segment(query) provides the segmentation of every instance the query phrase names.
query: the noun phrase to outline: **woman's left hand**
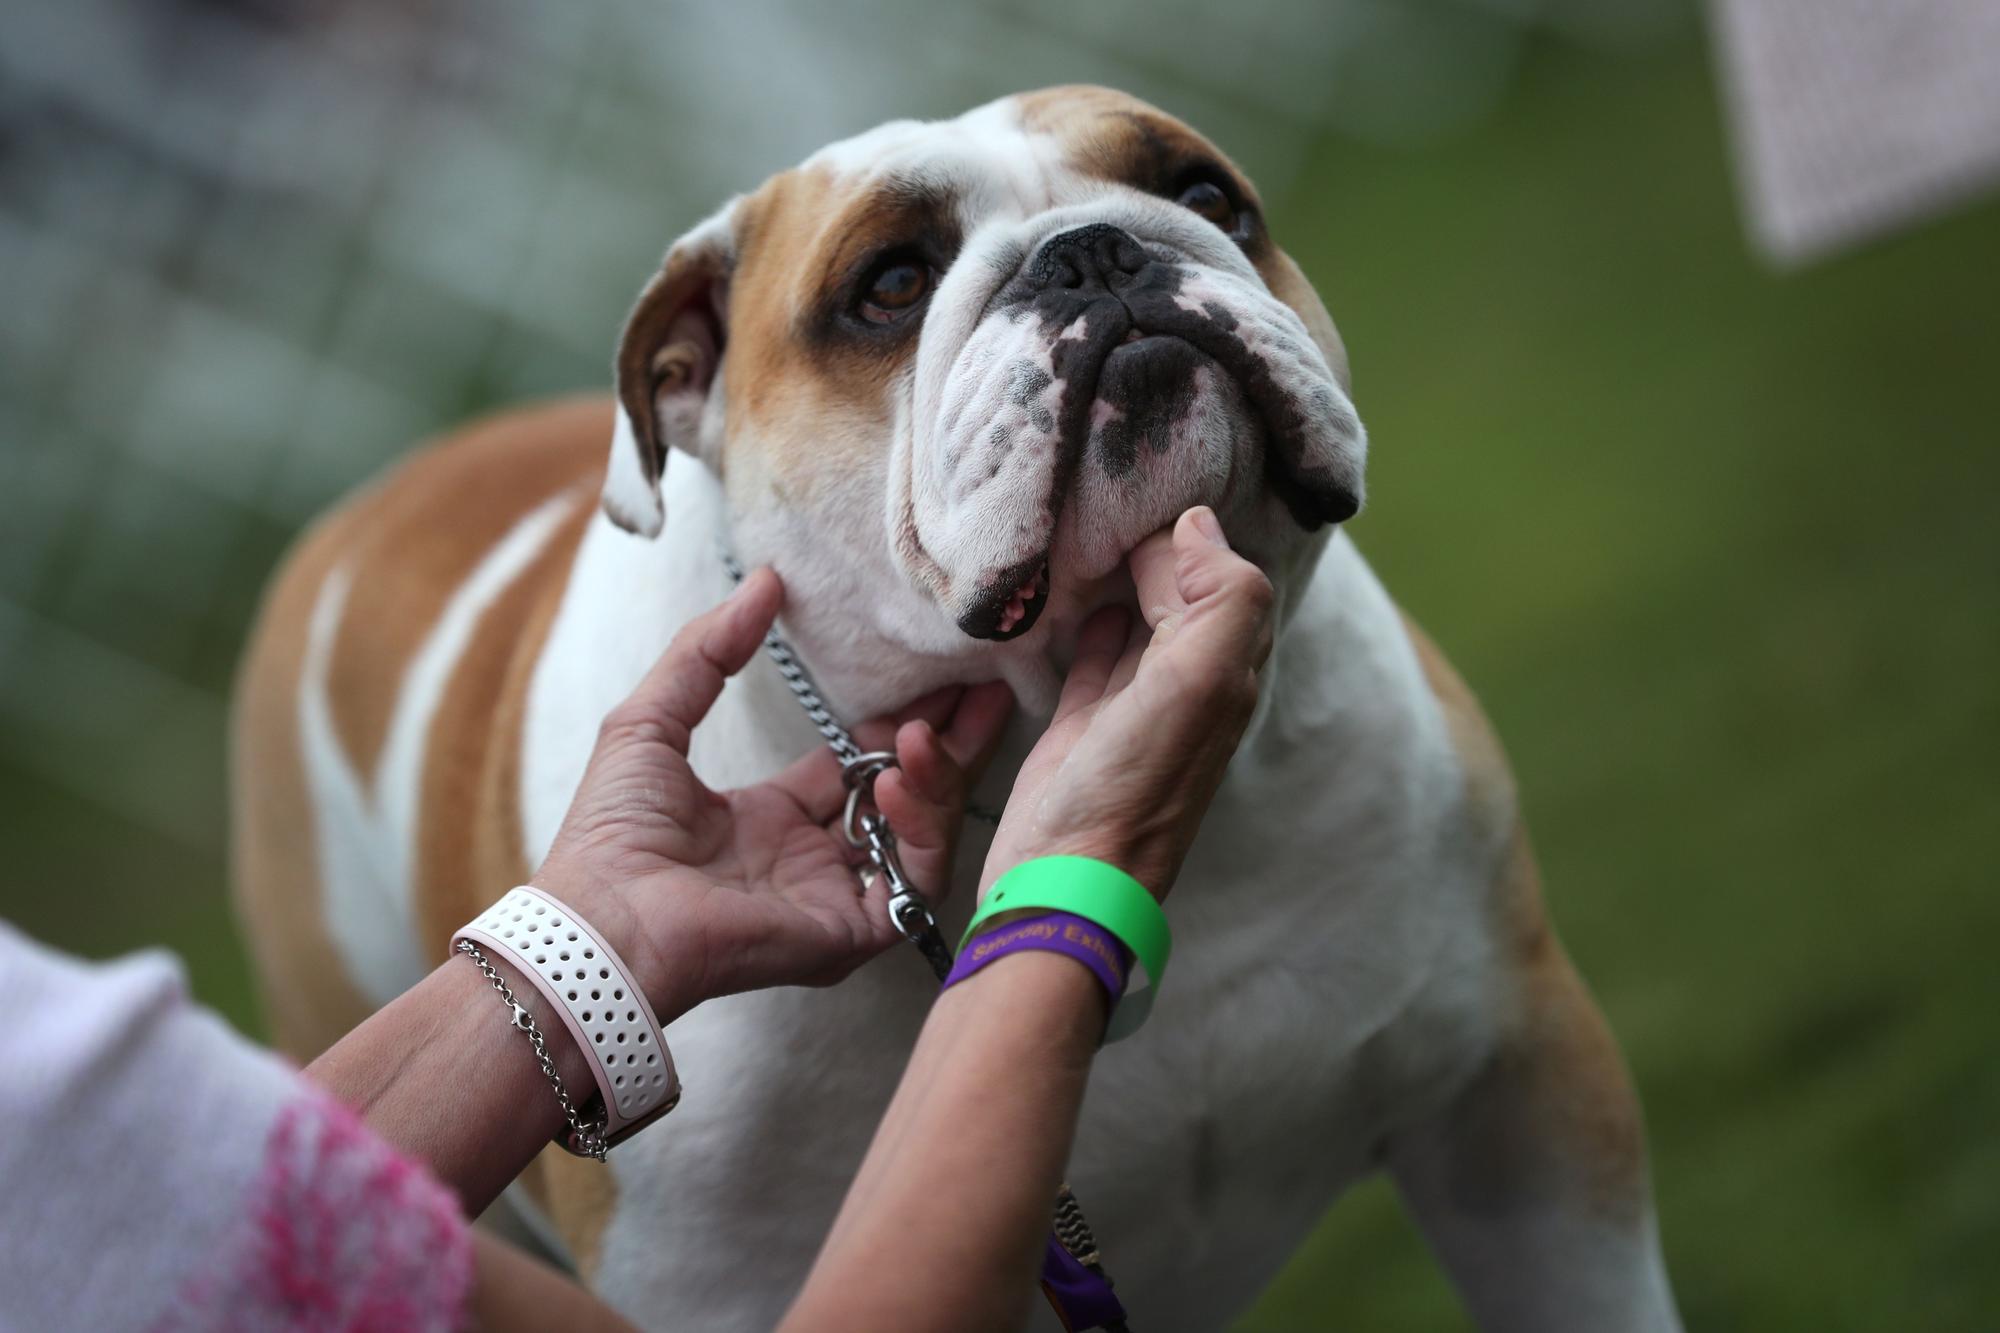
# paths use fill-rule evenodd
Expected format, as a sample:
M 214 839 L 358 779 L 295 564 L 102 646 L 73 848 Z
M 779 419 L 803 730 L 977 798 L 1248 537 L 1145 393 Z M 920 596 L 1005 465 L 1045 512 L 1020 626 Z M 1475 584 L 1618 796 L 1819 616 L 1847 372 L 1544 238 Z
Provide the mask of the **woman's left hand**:
M 663 1022 L 709 997 L 771 985 L 835 983 L 898 938 L 886 912 L 887 886 L 878 875 L 863 889 L 864 856 L 851 847 L 839 826 L 846 795 L 836 758 L 823 747 L 765 783 L 728 792 L 714 792 L 698 779 L 686 758 L 691 737 L 730 677 L 754 656 L 782 601 L 781 584 L 770 570 L 759 570 L 721 605 L 687 625 L 633 693 L 605 718 L 589 766 L 551 852 L 532 882 L 570 904 L 607 937 L 625 958 Z M 969 783 L 991 754 L 1011 710 L 1012 695 L 1003 683 L 991 682 L 922 699 L 893 721 L 865 724 L 855 735 L 864 749 L 894 748 L 900 765 L 877 778 L 874 797 L 897 835 L 906 871 L 934 901 L 943 894 Z

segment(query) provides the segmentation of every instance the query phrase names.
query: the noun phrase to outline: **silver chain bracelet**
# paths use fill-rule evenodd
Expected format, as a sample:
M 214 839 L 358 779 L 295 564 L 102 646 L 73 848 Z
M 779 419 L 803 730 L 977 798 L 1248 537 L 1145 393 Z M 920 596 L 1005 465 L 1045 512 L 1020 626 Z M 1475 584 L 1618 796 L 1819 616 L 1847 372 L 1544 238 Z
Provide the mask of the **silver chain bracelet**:
M 455 949 L 474 962 L 511 1010 L 511 1025 L 525 1035 L 559 1103 L 569 1130 L 567 1136 L 556 1140 L 573 1154 L 605 1161 L 607 1146 L 604 1134 L 607 1118 L 601 1107 L 591 1122 L 582 1120 L 560 1076 L 543 1035 L 529 1011 L 519 1003 L 512 989 L 479 947 L 468 940 L 459 940 Z

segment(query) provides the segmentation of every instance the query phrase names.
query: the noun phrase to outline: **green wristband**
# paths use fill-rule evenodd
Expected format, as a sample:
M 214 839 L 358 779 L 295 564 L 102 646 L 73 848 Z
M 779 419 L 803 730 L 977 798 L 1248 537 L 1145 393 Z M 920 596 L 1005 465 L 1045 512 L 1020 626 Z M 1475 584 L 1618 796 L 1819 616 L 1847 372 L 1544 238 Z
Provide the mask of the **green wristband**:
M 961 949 L 982 926 L 1001 914 L 1027 909 L 1062 910 L 1095 922 L 1120 940 L 1144 969 L 1149 984 L 1139 992 L 1129 991 L 1119 1002 L 1105 1034 L 1107 1043 L 1126 1037 L 1143 1025 L 1162 980 L 1171 950 L 1171 932 L 1159 903 L 1135 878 L 1108 863 L 1079 856 L 1050 856 L 1023 862 L 1002 876 L 972 916 L 960 945 Z

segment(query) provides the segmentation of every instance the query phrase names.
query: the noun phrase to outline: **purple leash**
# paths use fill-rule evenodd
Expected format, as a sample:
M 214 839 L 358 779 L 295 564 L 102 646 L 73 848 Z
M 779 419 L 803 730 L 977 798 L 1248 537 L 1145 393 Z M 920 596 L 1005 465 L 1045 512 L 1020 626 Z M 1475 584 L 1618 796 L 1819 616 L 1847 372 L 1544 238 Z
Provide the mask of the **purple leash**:
M 1065 1329 L 1072 1333 L 1093 1329 L 1124 1330 L 1126 1314 L 1109 1281 L 1099 1269 L 1086 1268 L 1052 1232 L 1046 1242 L 1040 1286 Z

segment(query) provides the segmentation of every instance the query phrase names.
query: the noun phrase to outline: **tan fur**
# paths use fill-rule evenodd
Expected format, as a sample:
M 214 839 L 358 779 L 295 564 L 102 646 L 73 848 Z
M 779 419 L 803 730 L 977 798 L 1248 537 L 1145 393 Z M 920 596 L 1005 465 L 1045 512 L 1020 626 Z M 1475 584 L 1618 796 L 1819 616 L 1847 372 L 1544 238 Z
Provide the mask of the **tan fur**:
M 879 465 L 879 442 L 889 431 L 884 386 L 903 358 L 860 351 L 843 342 L 814 336 L 814 325 L 854 271 L 877 246 L 901 235 L 907 224 L 907 211 L 856 182 L 844 181 L 823 167 L 804 167 L 780 173 L 739 204 L 736 219 L 738 255 L 730 292 L 730 340 L 725 388 L 730 436 L 754 436 L 759 446 L 753 465 L 765 473 L 748 484 L 771 483 L 786 500 L 804 500 L 814 477 Z M 723 474 L 747 463 L 732 457 Z
M 451 595 L 481 559 L 519 519 L 553 495 L 570 492 L 575 504 L 543 551 L 482 617 L 436 717 L 426 758 L 418 841 L 417 906 L 426 956 L 443 960 L 450 933 L 493 894 L 528 877 L 518 823 L 518 750 L 526 689 L 586 522 L 595 511 L 613 408 L 608 397 L 592 396 L 514 411 L 485 420 L 431 446 L 315 526 L 288 557 L 266 598 L 239 680 L 233 736 L 235 787 L 234 865 L 238 904 L 260 977 L 275 1042 L 297 1061 L 310 1060 L 365 1017 L 370 1009 L 341 971 L 324 926 L 297 730 L 298 690 L 312 606 L 335 567 L 351 569 L 354 584 L 334 647 L 329 685 L 336 728 L 358 773 L 370 774 L 409 661 Z M 524 1180 L 588 1265 L 615 1198 L 609 1175 L 551 1149 Z
M 576 482 L 596 460 L 581 452 L 570 458 L 544 441 L 569 434 L 571 420 L 597 420 L 596 404 L 567 403 L 540 413 L 502 415 L 473 425 L 434 448 L 416 453 L 383 484 L 361 497 L 342 559 L 355 574 L 327 675 L 336 728 L 356 772 L 371 773 L 385 737 L 404 669 L 450 597 L 486 553 L 525 512 L 564 484 Z
M 1476 824 L 1513 830 L 1494 869 L 1492 904 L 1497 938 L 1518 979 L 1518 1010 L 1495 1058 L 1463 1093 L 1454 1112 L 1453 1155 L 1448 1167 L 1454 1191 L 1473 1212 L 1539 1192 L 1560 1191 L 1610 1221 L 1635 1222 L 1648 1199 L 1643 1130 L 1628 1072 L 1601 1013 L 1563 949 L 1549 921 L 1527 831 L 1517 812 L 1515 786 L 1504 753 L 1474 695 L 1425 633 L 1405 615 L 1406 629 L 1444 714 L 1467 777 L 1468 808 Z
M 232 877 L 239 920 L 261 984 L 265 1018 L 275 1045 L 300 1062 L 311 1059 L 368 1015 L 369 1007 L 341 969 L 321 915 L 313 819 L 300 755 L 297 700 L 312 606 L 321 583 L 345 554 L 357 516 L 339 511 L 315 525 L 302 538 L 267 591 L 234 693 L 231 734 L 232 800 Z
M 1017 100 L 1024 126 L 1033 131 L 1057 135 L 1069 146 L 1073 164 L 1102 178 L 1131 182 L 1145 177 L 1154 166 L 1178 159 L 1209 158 L 1236 170 L 1219 148 L 1192 127 L 1138 98 L 1118 90 L 1094 85 L 1060 85 L 1021 95 Z M 1238 179 L 1253 204 L 1258 198 L 1247 180 Z
M 523 864 L 519 834 L 518 759 L 526 685 L 539 647 L 556 610 L 583 527 L 596 510 L 598 494 L 586 485 L 571 489 L 569 509 L 547 547 L 485 613 L 455 668 L 433 722 L 422 787 L 416 866 L 418 924 L 426 956 L 442 957 L 453 932 L 509 884 L 521 882 L 534 868 Z

